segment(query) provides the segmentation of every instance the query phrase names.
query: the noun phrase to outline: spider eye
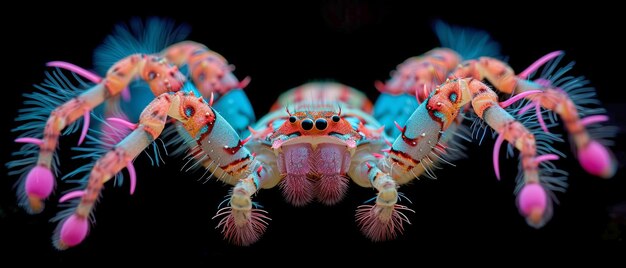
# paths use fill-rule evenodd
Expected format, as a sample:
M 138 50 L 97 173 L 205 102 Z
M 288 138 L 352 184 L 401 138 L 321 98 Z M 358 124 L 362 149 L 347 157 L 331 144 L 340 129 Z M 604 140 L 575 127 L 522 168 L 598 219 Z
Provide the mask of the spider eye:
M 314 124 L 314 122 L 310 119 L 306 119 L 301 122 L 301 126 L 303 130 L 307 130 L 307 131 L 312 129 Z
M 186 107 L 184 111 L 185 111 L 185 114 L 188 118 L 193 116 L 195 112 L 194 108 L 190 106 Z
M 331 119 L 332 119 L 333 122 L 338 122 L 340 121 L 340 117 L 337 115 L 333 115 Z
M 290 124 L 291 123 L 295 123 L 297 120 L 296 116 L 290 116 L 289 119 Z
M 319 130 L 325 130 L 327 126 L 327 121 L 325 119 L 321 118 L 320 118 L 315 121 L 315 127 Z
M 457 94 L 453 92 L 453 94 L 452 92 L 449 96 L 449 100 L 454 103 L 455 101 L 456 103 L 457 98 Z

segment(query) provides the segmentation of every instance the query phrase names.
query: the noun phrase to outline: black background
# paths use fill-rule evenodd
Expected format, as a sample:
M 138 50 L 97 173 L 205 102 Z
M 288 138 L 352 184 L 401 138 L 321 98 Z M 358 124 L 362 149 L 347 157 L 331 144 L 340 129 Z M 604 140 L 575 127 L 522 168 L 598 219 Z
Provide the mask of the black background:
M 418 55 L 438 45 L 430 26 L 433 19 L 440 18 L 450 23 L 485 29 L 500 43 L 514 69 L 521 70 L 546 53 L 559 49 L 567 51 L 566 60 L 577 60 L 574 74 L 587 76 L 597 89 L 599 97 L 610 111 L 612 122 L 620 127 L 615 149 L 620 168 L 614 180 L 603 180 L 586 175 L 576 162 L 567 144 L 559 145 L 569 157 L 556 163 L 570 173 L 568 193 L 557 195 L 561 201 L 551 222 L 541 230 L 530 229 L 516 211 L 513 192 L 517 163 L 511 159 L 501 161 L 503 181 L 495 180 L 491 162 L 492 139 L 481 145 L 469 145 L 470 158 L 457 161 L 457 165 L 438 172 L 439 179 L 418 181 L 400 189 L 413 201 L 415 213 L 409 216 L 413 224 L 395 241 L 374 244 L 361 235 L 354 221 L 354 209 L 374 194 L 373 190 L 360 188 L 353 184 L 346 199 L 335 207 L 316 205 L 296 209 L 285 203 L 277 189 L 262 191 L 255 199 L 269 211 L 273 219 L 263 238 L 251 247 L 232 246 L 223 241 L 212 217 L 230 187 L 213 180 L 205 185 L 195 181 L 202 173 L 185 174 L 179 171 L 183 161 L 167 157 L 166 167 L 151 167 L 145 155 L 137 159 L 138 187 L 133 197 L 129 196 L 127 188 L 107 187 L 96 211 L 97 223 L 83 245 L 64 252 L 55 251 L 50 244 L 50 235 L 55 226 L 47 221 L 57 210 L 52 203 L 42 215 L 30 216 L 16 208 L 12 185 L 16 178 L 1 175 L 0 242 L 4 248 L 0 254 L 26 262 L 67 263 L 84 264 L 87 259 L 96 263 L 166 261 L 212 263 L 219 261 L 238 263 L 245 261 L 279 263 L 286 257 L 298 258 L 298 263 L 325 262 L 331 257 L 366 260 L 405 260 L 415 262 L 445 254 L 451 257 L 435 260 L 447 262 L 456 260 L 452 256 L 470 256 L 469 260 L 490 260 L 492 256 L 510 256 L 523 259 L 541 255 L 554 258 L 579 258 L 603 249 L 602 260 L 624 246 L 624 217 L 610 217 L 611 207 L 625 201 L 626 195 L 623 167 L 624 151 L 624 124 L 623 69 L 624 57 L 623 48 L 616 38 L 624 31 L 617 27 L 620 17 L 610 9 L 595 12 L 596 6 L 572 6 L 568 12 L 563 7 L 539 5 L 481 6 L 477 3 L 430 5 L 348 0 L 314 2 L 303 4 L 220 3 L 206 2 L 201 6 L 186 2 L 169 2 L 164 8 L 155 3 L 130 9 L 124 5 L 101 2 L 91 7 L 76 5 L 81 11 L 59 6 L 32 6 L 5 10 L 19 19 L 2 18 L 3 44 L 8 45 L 3 56 L 2 119 L 2 163 L 18 147 L 11 142 L 15 137 L 9 130 L 16 126 L 13 120 L 22 101 L 21 94 L 32 90 L 32 84 L 42 81 L 45 61 L 62 60 L 89 68 L 93 51 L 116 24 L 137 16 L 164 16 L 192 25 L 191 38 L 224 55 L 236 68 L 237 77 L 252 76 L 252 82 L 246 91 L 259 118 L 281 92 L 312 80 L 332 79 L 365 91 L 374 101 L 378 94 L 373 85 L 373 80 L 386 80 L 390 71 L 407 58 Z M 67 174 L 72 166 L 68 144 L 76 144 L 77 136 L 62 138 L 62 171 Z M 559 249 L 570 249 L 584 254 L 552 254 Z M 7 174 L 4 165 L 0 174 Z

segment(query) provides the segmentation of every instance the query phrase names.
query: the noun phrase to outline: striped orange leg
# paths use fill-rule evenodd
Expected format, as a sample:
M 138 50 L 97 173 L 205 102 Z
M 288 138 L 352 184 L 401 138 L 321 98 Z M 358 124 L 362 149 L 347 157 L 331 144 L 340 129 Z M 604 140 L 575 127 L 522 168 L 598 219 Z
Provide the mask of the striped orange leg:
M 249 245 L 259 239 L 266 227 L 268 218 L 265 211 L 258 209 L 251 199 L 252 195 L 262 188 L 270 188 L 276 185 L 281 177 L 277 172 L 275 155 L 270 151 L 259 150 L 260 155 L 254 156 L 245 145 L 253 139 L 250 137 L 242 140 L 230 124 L 201 97 L 196 97 L 193 92 L 186 95 L 179 93 L 171 97 L 172 103 L 169 109 L 168 115 L 178 121 L 176 125 L 176 136 L 186 136 L 181 147 L 188 148 L 190 161 L 196 161 L 188 169 L 202 165 L 206 170 L 204 175 L 210 173 L 209 178 L 214 176 L 218 179 L 234 186 L 226 206 L 218 211 L 214 218 L 220 218 L 218 225 L 226 239 L 233 243 L 240 245 Z
M 214 176 L 224 182 L 234 186 L 226 206 L 218 211 L 214 217 L 220 219 L 217 228 L 221 229 L 225 239 L 232 243 L 239 245 L 250 245 L 259 239 L 265 230 L 269 219 L 266 211 L 257 208 L 251 197 L 255 193 L 262 188 L 269 188 L 275 186 L 281 177 L 277 173 L 275 155 L 271 152 L 255 156 L 247 149 L 248 142 L 254 142 L 251 137 L 242 140 L 237 133 L 227 121 L 201 98 L 195 98 L 191 101 L 184 101 L 179 104 L 180 116 L 170 115 L 180 121 L 190 137 L 190 141 L 197 144 L 190 148 L 190 157 L 206 168 L 206 173 L 210 172 L 210 177 Z
M 124 168 L 128 168 L 130 175 L 131 194 L 133 193 L 136 183 L 136 177 L 132 162 L 139 154 L 159 136 L 164 127 L 172 101 L 168 94 L 163 94 L 151 103 L 143 112 L 138 124 L 127 123 L 128 127 L 135 129 L 111 150 L 102 156 L 95 164 L 88 177 L 85 189 L 77 189 L 61 197 L 60 201 L 64 202 L 70 199 L 81 197 L 76 207 L 60 214 L 61 221 L 58 226 L 53 237 L 54 245 L 59 249 L 64 249 L 81 243 L 86 236 L 89 228 L 88 220 L 104 184 Z
M 92 87 L 53 110 L 49 116 L 44 128 L 42 138 L 22 136 L 16 142 L 36 144 L 39 148 L 38 158 L 35 166 L 22 179 L 21 188 L 18 193 L 21 205 L 30 212 L 37 213 L 43 210 L 44 205 L 43 201 L 51 194 L 55 181 L 52 169 L 52 164 L 61 131 L 78 119 L 84 116 L 85 125 L 80 141 L 84 139 L 89 122 L 89 115 L 92 110 L 106 100 L 117 95 L 134 79 L 140 78 L 146 81 L 155 95 L 159 95 L 166 92 L 179 91 L 185 79 L 178 71 L 176 67 L 169 64 L 161 58 L 136 54 L 125 58 L 111 67 L 105 78 Z
M 202 95 L 207 98 L 213 93 L 217 93 L 218 97 L 223 95 L 232 89 L 238 88 L 242 89 L 246 87 L 250 81 L 249 76 L 240 82 L 232 72 L 234 67 L 228 64 L 227 60 L 223 56 L 201 44 L 191 41 L 185 41 L 173 45 L 165 49 L 162 53 L 164 57 L 177 66 L 188 65 L 190 69 L 190 75 L 194 83 Z
M 209 162 L 215 167 L 212 171 L 218 173 L 220 179 L 231 184 L 238 183 L 232 194 L 229 215 L 220 224 L 226 236 L 234 242 L 242 244 L 250 243 L 260 236 L 264 228 L 265 216 L 257 216 L 259 211 L 252 209 L 251 194 L 261 187 L 272 186 L 267 184 L 269 175 L 273 175 L 271 165 L 265 168 L 242 145 L 246 142 L 240 140 L 233 128 L 200 97 L 187 93 L 179 92 L 172 95 L 168 93 L 162 94 L 149 104 L 142 114 L 138 124 L 122 122 L 126 126 L 135 130 L 97 161 L 90 173 L 85 188 L 73 191 L 63 196 L 60 201 L 81 197 L 78 205 L 57 217 L 62 219 L 54 236 L 55 245 L 61 250 L 76 245 L 84 240 L 88 231 L 88 218 L 104 184 L 124 168 L 128 168 L 131 179 L 131 194 L 134 190 L 136 177 L 132 163 L 133 159 L 139 154 L 160 135 L 169 116 L 180 122 L 187 135 L 196 141 L 200 148 L 198 154 L 206 155 L 206 159 L 201 156 L 198 160 L 214 159 Z M 256 171 L 252 172 L 253 167 Z
M 560 116 L 577 150 L 578 159 L 582 167 L 590 174 L 604 178 L 611 178 L 616 172 L 616 161 L 611 151 L 594 139 L 588 130 L 587 126 L 608 120 L 607 116 L 595 113 L 592 109 L 585 109 L 582 105 L 595 102 L 589 98 L 593 98 L 594 93 L 592 88 L 586 88 L 587 81 L 579 77 L 566 77 L 565 73 L 572 68 L 572 64 L 559 69 L 555 67 L 562 56 L 562 51 L 557 51 L 544 56 L 518 75 L 505 63 L 494 58 L 483 57 L 478 60 L 468 62 L 461 66 L 452 75 L 456 77 L 471 77 L 481 80 L 485 79 L 492 83 L 496 89 L 508 94 L 516 94 L 511 100 L 503 102 L 500 106 L 505 107 L 523 97 L 532 101 L 531 105 L 521 108 L 517 113 L 523 113 L 530 108 L 535 108 L 537 115 L 537 119 L 543 130 L 548 133 L 548 128 L 544 122 L 540 107 L 552 111 Z M 545 78 L 541 78 L 531 81 L 525 79 L 541 66 L 555 58 L 557 59 L 547 69 L 554 71 L 547 73 Z M 581 114 L 587 114 L 591 114 L 581 119 Z
M 392 178 L 399 184 L 405 183 L 428 171 L 434 161 L 429 157 L 440 148 L 443 134 L 454 124 L 461 110 L 466 104 L 470 103 L 479 117 L 500 134 L 501 140 L 506 140 L 521 152 L 521 159 L 522 174 L 520 182 L 522 189 L 518 196 L 518 205 L 523 216 L 527 217 L 529 224 L 540 227 L 550 216 L 551 207 L 546 190 L 548 186 L 540 176 L 544 176 L 548 170 L 539 170 L 540 163 L 552 159 L 551 155 L 538 157 L 534 133 L 518 122 L 500 106 L 497 100 L 497 95 L 486 85 L 478 80 L 470 78 L 450 80 L 435 89 L 434 93 L 421 105 L 417 109 L 409 119 L 406 126 L 402 127 L 401 136 L 396 139 L 388 153 L 377 165 L 380 170 Z
M 552 183 L 558 183 L 551 180 L 549 176 L 549 168 L 540 169 L 542 162 L 557 159 L 556 155 L 550 154 L 538 156 L 538 147 L 535 135 L 539 133 L 532 132 L 501 107 L 496 94 L 485 85 L 475 80 L 471 81 L 468 86 L 461 80 L 460 86 L 468 88 L 473 97 L 471 103 L 477 115 L 499 134 L 494 151 L 494 167 L 499 180 L 498 154 L 501 143 L 506 140 L 520 151 L 522 174 L 518 182 L 521 187 L 518 193 L 517 204 L 521 214 L 526 217 L 527 223 L 536 228 L 543 226 L 550 218 L 552 214 L 552 204 L 549 195 L 549 189 L 553 189 Z
M 376 165 L 377 161 L 371 158 L 362 162 L 363 164 L 352 170 L 350 176 L 360 185 L 365 183 L 376 189 L 377 194 L 374 200 L 374 204 L 365 204 L 358 207 L 356 213 L 356 220 L 363 234 L 374 241 L 380 241 L 389 240 L 395 238 L 398 233 L 402 233 L 404 229 L 403 224 L 410 223 L 407 216 L 402 212 L 415 212 L 405 206 L 398 204 L 400 194 L 397 192 L 398 183 L 387 173 L 380 170 Z
M 252 202 L 251 196 L 259 190 L 264 184 L 267 173 L 260 165 L 257 171 L 250 173 L 246 178 L 242 179 L 234 186 L 227 206 L 220 209 L 213 218 L 221 218 L 216 228 L 222 228 L 222 233 L 229 242 L 236 245 L 247 246 L 257 241 L 265 231 L 270 219 L 267 215 L 267 211 L 256 207 L 257 205 Z

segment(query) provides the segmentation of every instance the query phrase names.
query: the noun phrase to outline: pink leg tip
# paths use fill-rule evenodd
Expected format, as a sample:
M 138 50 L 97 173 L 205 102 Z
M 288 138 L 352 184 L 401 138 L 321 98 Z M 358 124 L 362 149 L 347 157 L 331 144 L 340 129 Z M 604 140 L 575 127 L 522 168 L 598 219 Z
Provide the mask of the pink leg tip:
M 82 76 L 87 79 L 94 83 L 100 83 L 102 80 L 102 78 L 96 74 L 90 71 L 84 69 L 76 65 L 67 62 L 59 61 L 54 61 L 46 63 L 46 66 L 53 67 L 57 67 L 59 68 L 68 70 Z
M 48 168 L 41 166 L 36 166 L 29 172 L 26 179 L 25 188 L 26 192 L 29 196 L 34 197 L 41 199 L 47 198 L 51 193 L 54 187 L 54 177 L 52 173 Z
M 494 167 L 494 169 L 497 179 L 500 180 L 499 160 L 499 152 L 502 144 L 504 140 L 504 136 L 499 134 L 494 144 L 494 149 L 492 155 L 492 159 Z
M 537 183 L 531 183 L 533 184 L 528 184 L 523 187 L 519 195 L 518 204 L 521 213 L 526 217 L 537 217 L 541 218 L 546 209 L 547 202 L 548 202 L 546 193 L 542 187 Z
M 386 92 L 386 88 L 385 84 L 381 81 L 377 81 L 379 80 L 375 81 L 374 85 L 377 90 L 381 93 L 385 93 Z
M 239 83 L 237 87 L 241 89 L 243 89 L 248 86 L 251 81 L 251 78 L 248 76 L 247 76 L 240 82 Z
M 610 178 L 614 175 L 616 171 L 616 167 L 614 158 L 609 150 L 595 140 L 591 140 L 585 148 L 579 148 L 578 154 L 578 158 L 581 165 L 587 172 L 593 175 L 603 178 Z
M 38 145 L 42 145 L 43 144 L 43 140 L 34 138 L 22 137 L 24 138 L 19 138 L 15 139 L 15 142 L 20 143 L 30 143 Z
M 87 108 L 84 112 L 83 116 L 84 116 L 83 120 L 84 120 L 83 128 L 81 132 L 80 139 L 79 137 L 78 145 L 81 145 L 85 138 L 87 134 L 89 128 L 90 122 L 90 110 L 87 110 Z
M 132 161 L 129 161 L 127 164 L 127 168 L 130 175 L 130 194 L 133 195 L 136 187 L 136 172 L 134 167 Z
M 68 193 L 64 195 L 59 199 L 59 203 L 61 203 L 65 202 L 70 199 L 82 197 L 85 193 L 85 191 L 83 190 L 77 190 Z
M 85 238 L 88 232 L 89 228 L 88 222 L 86 218 L 79 217 L 74 214 L 69 217 L 63 224 L 60 235 L 60 246 L 65 247 L 71 247 L 76 245 L 82 242 Z
M 499 105 L 503 108 L 505 108 L 522 99 L 530 95 L 541 93 L 543 93 L 543 91 L 539 90 L 529 90 L 518 94 L 505 101 L 501 102 L 500 103 Z
M 554 51 L 542 57 L 529 66 L 527 69 L 518 74 L 518 77 L 522 79 L 526 79 L 532 73 L 539 69 L 540 67 L 549 61 L 563 54 L 563 51 Z

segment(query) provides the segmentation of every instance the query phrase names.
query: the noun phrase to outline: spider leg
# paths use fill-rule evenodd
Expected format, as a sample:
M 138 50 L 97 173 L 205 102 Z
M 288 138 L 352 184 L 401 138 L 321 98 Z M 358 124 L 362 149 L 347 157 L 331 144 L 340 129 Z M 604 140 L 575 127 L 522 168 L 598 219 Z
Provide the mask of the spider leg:
M 139 122 L 135 125 L 128 125 L 135 129 L 108 152 L 98 159 L 89 173 L 86 184 L 64 195 L 59 201 L 63 202 L 75 198 L 80 198 L 78 202 L 65 211 L 61 212 L 57 217 L 60 221 L 53 237 L 54 245 L 59 249 L 65 249 L 81 243 L 85 238 L 89 229 L 89 224 L 88 220 L 99 197 L 104 184 L 125 168 L 129 170 L 131 181 L 131 194 L 133 193 L 136 183 L 136 175 L 132 162 L 138 155 L 160 135 L 164 127 L 173 100 L 167 93 L 158 97 L 148 105 L 142 114 Z
M 27 164 L 20 160 L 7 164 L 11 167 L 30 164 L 30 171 L 21 170 L 24 174 L 21 180 L 21 186 L 18 192 L 18 197 L 22 206 L 32 213 L 37 213 L 43 210 L 44 200 L 50 195 L 55 183 L 53 163 L 55 159 L 55 152 L 58 145 L 58 139 L 64 129 L 83 116 L 84 128 L 79 142 L 82 142 L 89 127 L 89 116 L 91 111 L 106 100 L 119 94 L 134 79 L 141 78 L 147 81 L 152 91 L 157 95 L 166 92 L 179 90 L 185 78 L 178 72 L 176 67 L 169 64 L 158 57 L 135 54 L 122 59 L 112 67 L 101 81 L 72 98 L 68 97 L 62 98 L 66 101 L 45 115 L 36 110 L 37 116 L 31 116 L 30 120 L 39 120 L 47 116 L 42 135 L 40 125 L 27 124 L 15 130 L 26 130 L 15 142 L 34 144 L 37 148 L 29 148 L 37 157 L 31 157 Z M 62 77 L 63 81 L 55 83 L 55 90 L 70 91 L 62 86 L 68 86 L 67 78 Z M 45 99 L 33 99 L 32 103 L 46 103 L 50 101 Z M 28 113 L 34 113 L 27 108 L 24 119 L 28 119 Z
M 397 185 L 407 183 L 421 174 L 433 177 L 432 169 L 440 159 L 434 159 L 431 153 L 443 150 L 447 131 L 456 124 L 460 113 L 466 104 L 471 104 L 475 113 L 500 135 L 500 142 L 507 141 L 521 152 L 521 171 L 518 198 L 518 206 L 522 215 L 526 217 L 529 224 L 538 227 L 542 226 L 551 216 L 551 203 L 548 196 L 552 188 L 549 181 L 549 174 L 551 169 L 541 164 L 556 158 L 551 154 L 539 156 L 537 152 L 545 152 L 538 149 L 534 133 L 514 118 L 500 106 L 496 95 L 488 86 L 477 80 L 470 78 L 449 80 L 437 87 L 431 96 L 415 110 L 404 127 L 399 127 L 401 134 L 393 143 L 391 147 L 380 160 L 369 160 L 356 167 L 351 175 L 363 178 L 365 173 L 379 193 L 374 210 L 368 206 L 368 211 L 359 211 L 360 221 L 365 223 L 361 230 L 379 230 L 383 228 L 373 228 L 371 212 L 379 210 L 383 204 L 395 204 L 398 194 L 393 194 Z M 396 217 L 398 222 L 403 222 L 404 217 Z M 494 155 L 497 164 L 498 155 Z M 372 233 L 380 234 L 380 230 Z M 496 172 L 499 178 L 497 165 Z
M 471 77 L 481 80 L 486 79 L 500 92 L 514 95 L 511 99 L 500 103 L 500 107 L 507 107 L 521 98 L 529 100 L 526 106 L 515 109 L 515 113 L 524 114 L 532 107 L 538 121 L 544 132 L 549 132 L 548 127 L 544 119 L 542 108 L 558 115 L 561 119 L 574 144 L 580 165 L 590 174 L 604 178 L 611 178 L 616 172 L 617 162 L 611 151 L 598 141 L 603 136 L 613 136 L 607 131 L 596 131 L 591 127 L 609 119 L 601 108 L 589 108 L 590 104 L 598 106 L 599 102 L 592 97 L 596 94 L 594 89 L 588 86 L 589 81 L 581 77 L 574 77 L 567 74 L 573 68 L 573 62 L 561 68 L 557 67 L 564 54 L 560 51 L 555 51 L 541 58 L 520 74 L 516 75 L 511 67 L 497 59 L 485 57 L 470 61 L 463 65 L 453 72 L 455 77 Z M 544 64 L 546 65 L 540 75 L 533 80 L 526 79 Z

